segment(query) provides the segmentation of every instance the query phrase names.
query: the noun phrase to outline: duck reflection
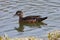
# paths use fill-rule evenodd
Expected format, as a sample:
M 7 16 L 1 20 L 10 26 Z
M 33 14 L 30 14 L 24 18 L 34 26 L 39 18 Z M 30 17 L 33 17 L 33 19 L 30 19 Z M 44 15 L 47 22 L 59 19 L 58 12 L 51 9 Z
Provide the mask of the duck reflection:
M 34 27 L 39 28 L 40 28 L 44 25 L 48 25 L 46 23 L 42 22 L 31 23 L 27 23 L 23 22 L 21 23 L 20 23 L 18 28 L 15 27 L 15 31 L 16 30 L 19 32 L 24 32 L 24 27 L 27 26 L 32 28 L 36 28 Z

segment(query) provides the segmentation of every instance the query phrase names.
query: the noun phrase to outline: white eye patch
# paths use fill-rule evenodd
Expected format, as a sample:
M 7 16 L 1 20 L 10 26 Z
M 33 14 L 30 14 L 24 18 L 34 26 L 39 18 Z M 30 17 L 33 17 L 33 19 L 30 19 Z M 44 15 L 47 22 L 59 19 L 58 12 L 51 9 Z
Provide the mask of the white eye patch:
M 18 14 L 20 14 L 19 12 Z

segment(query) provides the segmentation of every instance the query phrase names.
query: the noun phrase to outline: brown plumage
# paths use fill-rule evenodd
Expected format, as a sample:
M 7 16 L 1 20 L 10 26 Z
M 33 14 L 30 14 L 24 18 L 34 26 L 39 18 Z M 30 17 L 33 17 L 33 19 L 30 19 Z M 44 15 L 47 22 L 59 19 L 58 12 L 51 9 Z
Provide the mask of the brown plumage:
M 29 16 L 23 17 L 23 12 L 21 11 L 17 11 L 15 15 L 19 16 L 19 22 L 24 22 L 22 21 L 32 23 L 36 22 L 40 22 L 48 18 L 46 17 L 41 18 L 41 16 Z

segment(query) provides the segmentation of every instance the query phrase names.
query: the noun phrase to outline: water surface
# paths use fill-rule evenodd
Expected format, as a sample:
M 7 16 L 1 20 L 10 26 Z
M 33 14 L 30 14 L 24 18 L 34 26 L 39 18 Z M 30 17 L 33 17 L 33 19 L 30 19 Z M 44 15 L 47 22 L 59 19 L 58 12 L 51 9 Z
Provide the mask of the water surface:
M 47 37 L 47 34 L 51 31 L 55 30 L 59 30 L 60 28 L 60 0 L 0 0 L 0 35 L 4 35 L 5 32 L 7 34 L 11 37 L 17 37 L 30 36 L 43 37 Z M 19 19 L 18 16 L 14 16 L 16 17 L 12 16 L 16 13 L 17 10 L 22 10 L 24 13 L 24 18 L 25 16 L 34 15 L 41 15 L 43 17 L 47 16 L 48 18 L 48 19 L 43 21 L 43 23 L 46 23 L 48 25 L 40 25 L 42 24 L 38 25 L 37 24 L 31 25 L 23 25 L 25 26 L 20 28 L 22 30 L 17 30 L 14 28 L 19 28 L 18 20 Z M 23 29 L 23 33 L 22 31 Z

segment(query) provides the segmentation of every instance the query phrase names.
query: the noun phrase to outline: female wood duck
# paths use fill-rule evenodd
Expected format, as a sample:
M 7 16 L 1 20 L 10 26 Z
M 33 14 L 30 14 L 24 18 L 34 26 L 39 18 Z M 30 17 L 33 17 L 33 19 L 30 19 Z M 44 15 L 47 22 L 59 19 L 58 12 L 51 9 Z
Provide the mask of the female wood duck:
M 47 17 L 41 18 L 41 16 L 31 16 L 23 17 L 23 12 L 21 11 L 17 11 L 15 15 L 19 16 L 19 22 L 28 22 L 29 23 L 40 22 L 46 19 L 47 19 Z

